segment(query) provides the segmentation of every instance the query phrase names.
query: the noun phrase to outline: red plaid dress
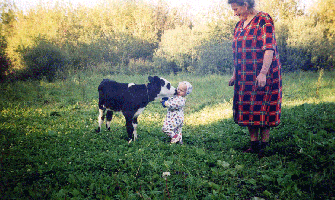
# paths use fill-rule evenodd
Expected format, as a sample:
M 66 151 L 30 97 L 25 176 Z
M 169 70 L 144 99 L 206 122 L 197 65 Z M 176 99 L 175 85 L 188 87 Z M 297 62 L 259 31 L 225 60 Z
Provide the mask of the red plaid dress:
M 271 17 L 267 13 L 259 12 L 243 30 L 243 21 L 238 22 L 234 30 L 234 38 L 232 47 L 234 56 L 235 75 L 234 96 L 233 105 L 234 121 L 241 126 L 258 126 L 262 127 L 271 126 L 276 126 L 280 123 L 282 94 L 282 88 L 281 65 L 278 52 L 273 21 Z M 263 88 L 259 88 L 256 84 L 256 78 L 259 74 L 263 64 L 263 59 L 265 50 L 273 50 L 274 52 L 273 60 L 266 77 L 266 86 Z

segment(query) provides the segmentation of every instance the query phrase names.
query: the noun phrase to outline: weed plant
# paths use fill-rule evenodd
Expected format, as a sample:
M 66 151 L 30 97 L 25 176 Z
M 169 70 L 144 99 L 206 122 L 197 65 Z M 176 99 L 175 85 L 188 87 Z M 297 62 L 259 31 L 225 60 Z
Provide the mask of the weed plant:
M 271 143 L 264 158 L 260 159 L 256 155 L 242 153 L 249 143 L 249 137 L 246 128 L 237 126 L 232 119 L 232 104 L 233 88 L 228 86 L 229 76 L 210 75 L 198 76 L 187 74 L 165 76 L 176 87 L 179 81 L 187 80 L 193 84 L 193 93 L 187 97 L 187 104 L 185 110 L 185 124 L 183 130 L 184 145 L 170 145 L 167 137 L 160 131 L 166 112 L 159 102 L 151 102 L 139 118 L 139 139 L 129 144 L 124 139 L 127 133 L 124 126 L 125 122 L 121 114 L 114 114 L 110 132 L 104 130 L 96 134 L 98 110 L 98 95 L 97 88 L 103 77 L 122 82 L 147 83 L 147 76 L 99 75 L 86 72 L 79 72 L 64 79 L 50 83 L 46 80 L 22 82 L 1 85 L 0 98 L 1 165 L 0 172 L 0 190 L 3 199 L 334 199 L 335 187 L 334 162 L 335 156 L 335 85 L 334 72 L 325 71 L 320 79 L 320 74 L 300 72 L 283 75 L 283 96 L 282 123 L 277 127 L 272 129 L 270 137 Z M 164 172 L 170 172 L 169 176 L 162 176 Z

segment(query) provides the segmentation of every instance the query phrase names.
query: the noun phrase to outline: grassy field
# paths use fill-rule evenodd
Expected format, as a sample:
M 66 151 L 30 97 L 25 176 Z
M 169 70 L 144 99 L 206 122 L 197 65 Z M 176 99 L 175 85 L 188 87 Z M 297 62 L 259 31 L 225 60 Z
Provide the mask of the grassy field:
M 235 124 L 232 119 L 232 104 L 233 88 L 228 86 L 229 76 L 210 75 L 201 77 L 192 75 L 176 75 L 164 76 L 176 87 L 179 81 L 187 80 L 193 84 L 193 93 L 188 96 L 185 111 L 185 124 L 183 130 L 184 145 L 170 145 L 161 130 L 166 111 L 158 102 L 152 102 L 140 116 L 138 129 L 139 139 L 135 142 L 128 144 L 124 139 L 127 133 L 124 126 L 125 122 L 121 114 L 115 114 L 111 127 L 111 133 L 104 130 L 98 134 L 94 131 L 97 127 L 98 99 L 97 87 L 103 78 L 109 78 L 122 82 L 147 83 L 147 76 L 96 75 L 80 72 L 63 80 L 50 83 L 43 81 L 21 82 L 1 85 L 0 98 L 0 137 L 1 145 L 0 192 L 3 199 L 256 199 L 335 199 L 335 172 L 334 168 L 335 152 L 335 72 L 299 73 L 283 74 L 283 96 L 282 123 L 271 131 L 271 144 L 266 153 L 267 157 L 260 159 L 256 155 L 243 153 L 243 149 L 249 145 L 249 137 L 246 129 Z M 170 176 L 163 178 L 163 172 L 170 172 Z

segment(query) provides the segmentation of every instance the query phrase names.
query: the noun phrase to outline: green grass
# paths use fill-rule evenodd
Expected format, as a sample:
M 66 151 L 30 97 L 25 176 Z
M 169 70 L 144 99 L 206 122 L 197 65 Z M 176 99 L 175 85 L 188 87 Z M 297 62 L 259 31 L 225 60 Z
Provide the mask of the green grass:
M 103 78 L 110 78 L 122 82 L 147 83 L 147 76 L 124 76 L 120 75 L 104 76 L 81 72 L 56 83 L 38 82 L 21 82 L 1 85 L 0 100 L 1 163 L 0 174 L 0 191 L 4 199 L 178 199 L 335 199 L 335 177 L 334 173 L 335 147 L 335 72 L 315 73 L 301 73 L 283 74 L 283 98 L 282 123 L 270 132 L 271 146 L 266 150 L 267 157 L 260 159 L 256 155 L 243 153 L 243 149 L 248 145 L 249 137 L 246 129 L 235 124 L 232 119 L 232 104 L 233 88 L 227 86 L 230 77 L 214 75 L 200 77 L 188 74 L 163 76 L 176 86 L 179 81 L 188 80 L 194 85 L 193 93 L 187 98 L 187 106 L 185 110 L 185 124 L 183 130 L 184 145 L 170 145 L 161 128 L 166 112 L 158 102 L 151 102 L 139 118 L 139 140 L 130 144 L 124 140 L 126 133 L 123 116 L 119 114 L 115 114 L 111 127 L 111 133 L 104 130 L 98 134 L 93 130 L 97 128 L 98 100 L 97 86 Z M 172 173 L 165 180 L 162 176 L 163 172 Z

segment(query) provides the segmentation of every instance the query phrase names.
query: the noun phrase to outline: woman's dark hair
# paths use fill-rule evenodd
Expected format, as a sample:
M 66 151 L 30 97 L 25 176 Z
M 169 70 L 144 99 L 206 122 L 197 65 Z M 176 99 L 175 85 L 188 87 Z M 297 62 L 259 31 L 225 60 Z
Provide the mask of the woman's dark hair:
M 243 3 L 248 3 L 248 9 L 251 9 L 255 7 L 255 0 L 228 0 L 228 4 L 236 3 L 237 4 L 240 6 L 242 6 L 245 4 Z

